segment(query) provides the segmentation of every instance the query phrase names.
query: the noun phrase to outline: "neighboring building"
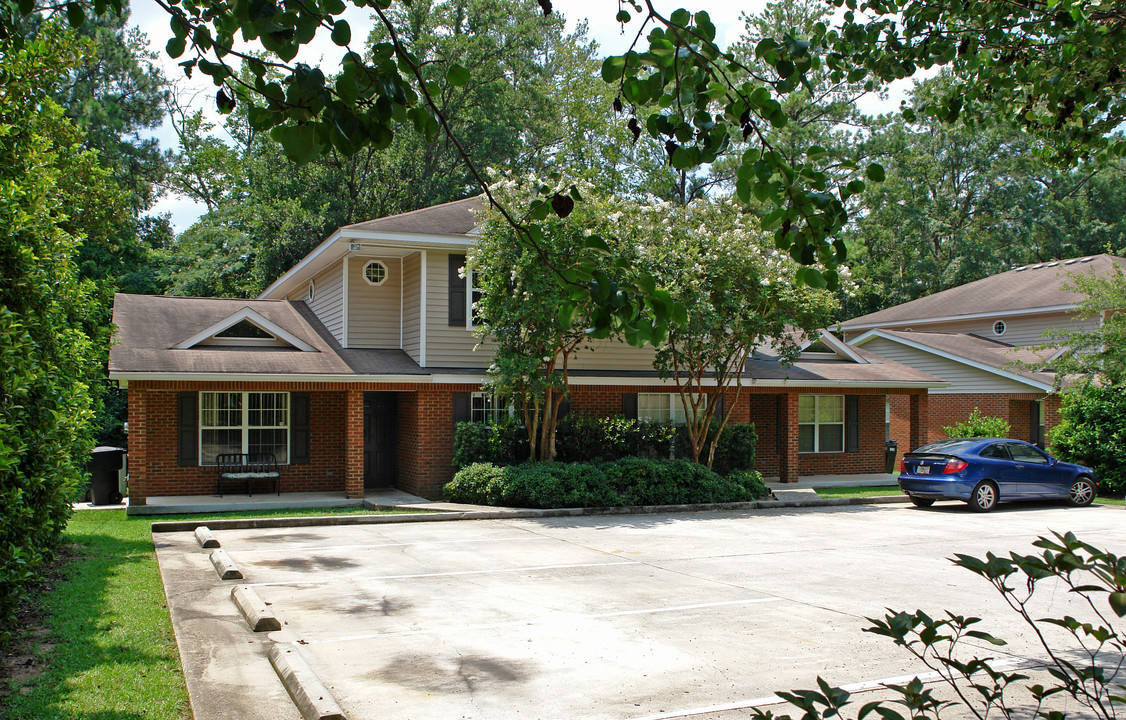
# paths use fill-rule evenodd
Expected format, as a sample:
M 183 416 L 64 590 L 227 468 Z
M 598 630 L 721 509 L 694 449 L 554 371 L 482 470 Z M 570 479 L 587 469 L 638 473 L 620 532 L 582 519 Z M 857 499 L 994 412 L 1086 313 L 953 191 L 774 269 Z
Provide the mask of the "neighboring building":
M 1049 365 L 1053 353 L 1040 350 L 1046 329 L 1085 329 L 1100 320 L 1080 321 L 1075 312 L 1083 296 L 1064 288 L 1070 274 L 1110 277 L 1126 265 L 1126 259 L 1108 255 L 1095 256 L 1028 265 L 841 323 L 841 328 L 848 343 L 947 380 L 949 386 L 932 391 L 927 399 L 929 420 L 927 440 L 945 438 L 942 428 L 964 419 L 977 407 L 984 415 L 1002 417 L 1010 423 L 1012 436 L 1044 446 L 1048 432 L 1058 421 L 1058 397 L 1052 392 L 1056 378 Z M 906 451 L 909 407 L 902 399 L 890 397 L 888 411 L 889 435 Z
M 341 228 L 253 300 L 117 295 L 114 313 L 118 339 L 110 351 L 110 376 L 128 389 L 130 502 L 140 506 L 149 497 L 216 493 L 214 458 L 218 452 L 272 451 L 283 465 L 282 491 L 337 491 L 359 498 L 368 487 L 392 486 L 433 498 L 450 478 L 454 422 L 485 419 L 496 410 L 481 389 L 492 352 L 473 335 L 474 278 L 463 273 L 467 249 L 474 243 L 480 200 L 470 199 Z M 807 353 L 792 367 L 782 367 L 769 352 L 759 352 L 750 362 L 732 420 L 757 424 L 759 470 L 791 481 L 804 474 L 882 471 L 884 464 L 884 408 L 888 397 L 900 398 L 919 415 L 929 388 L 944 384 L 931 375 L 824 336 L 827 352 Z M 605 339 L 571 361 L 570 411 L 668 419 L 680 411 L 672 384 L 660 381 L 652 367 L 653 351 Z

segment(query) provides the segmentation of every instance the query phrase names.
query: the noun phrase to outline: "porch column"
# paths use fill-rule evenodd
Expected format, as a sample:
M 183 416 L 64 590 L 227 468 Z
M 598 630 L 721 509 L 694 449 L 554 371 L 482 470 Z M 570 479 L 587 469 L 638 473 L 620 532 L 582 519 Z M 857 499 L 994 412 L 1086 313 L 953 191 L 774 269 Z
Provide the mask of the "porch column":
M 364 392 L 360 389 L 348 389 L 346 393 L 345 408 L 345 494 L 347 498 L 363 498 L 364 446 L 363 430 L 364 418 Z
M 928 394 L 924 391 L 910 396 L 909 420 L 910 426 L 910 447 L 903 452 L 909 452 L 929 442 L 929 425 Z
M 149 393 L 135 386 L 127 389 L 127 414 L 129 429 L 127 440 L 127 451 L 129 506 L 142 506 L 147 504 L 147 477 L 148 473 L 147 452 L 147 402 Z
M 786 483 L 797 482 L 799 478 L 798 451 L 798 393 L 787 393 L 778 396 L 778 445 L 779 481 Z

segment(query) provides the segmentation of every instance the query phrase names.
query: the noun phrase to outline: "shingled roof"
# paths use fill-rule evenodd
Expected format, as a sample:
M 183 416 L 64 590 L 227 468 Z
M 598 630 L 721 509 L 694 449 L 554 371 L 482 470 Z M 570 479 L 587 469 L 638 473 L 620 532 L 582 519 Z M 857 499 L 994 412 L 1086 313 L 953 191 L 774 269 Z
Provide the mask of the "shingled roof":
M 426 234 L 433 235 L 469 235 L 480 223 L 479 212 L 484 203 L 483 196 L 478 196 L 441 204 L 409 212 L 348 225 L 341 228 L 342 232 L 355 231 Z
M 143 374 L 164 375 L 170 374 L 207 375 L 215 374 L 289 376 L 414 375 L 427 374 L 402 350 L 343 349 L 303 302 L 133 295 L 118 293 L 115 297 L 113 321 L 117 327 L 116 342 L 110 349 L 109 370 L 112 376 Z M 251 347 L 198 345 L 188 348 L 177 348 L 186 340 L 238 313 L 246 307 L 309 346 L 311 351 L 288 347 Z
M 1025 311 L 1029 313 L 1074 306 L 1082 301 L 1082 295 L 1062 288 L 1069 283 L 1068 274 L 1110 277 L 1120 268 L 1126 270 L 1126 258 L 1103 254 L 1081 258 L 1022 266 L 999 274 L 849 320 L 840 325 L 843 330 L 852 330 L 917 322 L 930 319 L 968 317 Z

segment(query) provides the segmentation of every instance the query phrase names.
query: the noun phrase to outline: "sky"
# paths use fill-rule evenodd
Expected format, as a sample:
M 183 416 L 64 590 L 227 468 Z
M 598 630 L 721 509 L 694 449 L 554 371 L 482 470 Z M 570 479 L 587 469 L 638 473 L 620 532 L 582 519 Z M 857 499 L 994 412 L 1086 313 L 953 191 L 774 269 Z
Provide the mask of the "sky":
M 152 0 L 141 0 L 131 3 L 131 22 L 144 32 L 167 78 L 173 85 L 180 103 L 194 109 L 203 109 L 217 125 L 222 124 L 215 110 L 215 87 L 207 77 L 197 72 L 193 80 L 187 80 L 177 62 L 166 55 L 164 46 L 170 36 L 169 15 Z M 610 0 L 554 0 L 554 10 L 566 19 L 569 30 L 574 30 L 578 22 L 587 20 L 588 36 L 596 41 L 603 55 L 625 53 L 637 30 L 636 22 L 626 26 L 626 33 L 614 19 L 618 4 Z M 744 27 L 740 14 L 757 12 L 765 6 L 767 0 L 747 0 L 743 2 L 706 3 L 707 9 L 717 30 L 717 44 L 725 48 L 739 38 Z M 336 73 L 343 50 L 331 42 L 326 31 L 322 30 L 294 61 L 319 66 L 327 76 Z M 183 231 L 204 212 L 203 206 L 173 194 L 166 194 L 151 211 L 155 213 L 170 212 L 176 232 Z M 351 26 L 353 38 L 365 38 L 372 25 L 370 10 L 350 7 L 343 16 Z M 693 10 L 705 5 L 701 0 L 653 0 L 657 10 L 665 15 L 684 5 Z M 165 149 L 173 150 L 176 146 L 175 135 L 167 119 L 164 126 L 154 133 Z M 887 111 L 899 102 L 893 96 L 892 100 L 872 107 L 871 111 Z

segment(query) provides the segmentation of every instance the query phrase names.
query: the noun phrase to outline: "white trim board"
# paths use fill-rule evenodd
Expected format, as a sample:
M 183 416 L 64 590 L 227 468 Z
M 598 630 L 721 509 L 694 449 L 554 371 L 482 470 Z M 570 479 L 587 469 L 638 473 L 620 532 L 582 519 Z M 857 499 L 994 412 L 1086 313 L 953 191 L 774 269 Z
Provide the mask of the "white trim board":
M 248 321 L 288 344 L 304 352 L 318 352 L 315 348 L 273 322 L 267 319 L 249 307 L 245 307 L 217 322 L 187 339 L 173 346 L 174 349 L 189 349 L 244 320 Z
M 970 314 L 872 322 L 860 324 L 841 323 L 840 327 L 842 331 L 851 332 L 873 329 L 894 329 L 898 327 L 934 324 L 982 319 L 1038 315 L 1077 310 L 1078 304 L 1062 305 L 1003 311 L 996 311 Z

